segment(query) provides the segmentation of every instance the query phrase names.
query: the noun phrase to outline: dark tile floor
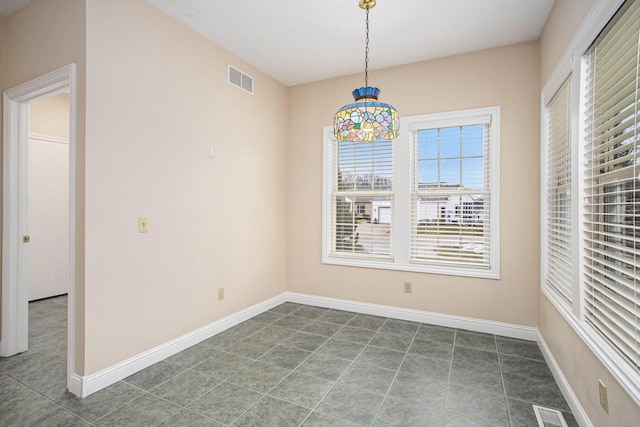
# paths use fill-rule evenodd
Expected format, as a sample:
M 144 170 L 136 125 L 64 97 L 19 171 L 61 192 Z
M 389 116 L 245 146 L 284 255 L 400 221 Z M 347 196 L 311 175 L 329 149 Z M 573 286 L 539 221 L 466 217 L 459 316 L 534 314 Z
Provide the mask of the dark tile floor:
M 570 427 L 577 425 L 536 343 L 461 330 L 289 303 L 274 308 L 81 400 L 65 392 L 65 352 L 66 296 L 30 303 L 29 352 L 9 358 L 0 358 L 0 426 L 68 426 L 83 425 L 106 426 L 411 426 L 537 426 L 531 404 L 561 409 Z

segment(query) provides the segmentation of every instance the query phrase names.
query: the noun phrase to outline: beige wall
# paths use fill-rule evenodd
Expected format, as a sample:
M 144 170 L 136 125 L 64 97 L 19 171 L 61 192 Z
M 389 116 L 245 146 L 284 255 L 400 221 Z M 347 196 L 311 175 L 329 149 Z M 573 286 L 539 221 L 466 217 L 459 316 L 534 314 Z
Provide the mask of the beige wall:
M 640 417 L 640 408 L 621 387 L 595 355 L 585 344 L 563 317 L 545 297 L 541 296 L 539 305 L 540 309 L 540 319 L 539 330 L 577 398 L 593 425 L 597 427 L 609 427 L 636 426 Z M 599 391 L 598 382 L 600 378 L 606 386 L 608 397 L 609 413 L 605 412 L 599 402 Z
M 6 72 L 5 67 L 5 56 L 6 34 L 6 18 L 0 16 L 0 90 L 4 90 L 5 86 L 5 76 Z M 3 124 L 0 121 L 0 130 Z M 2 107 L 0 104 L 0 111 L 2 111 Z
M 4 19 L 5 29 L 2 41 L 5 49 L 4 90 L 9 89 L 72 63 L 77 64 L 77 85 L 76 100 L 77 104 L 76 149 L 76 263 L 78 267 L 75 272 L 76 290 L 76 373 L 82 374 L 84 370 L 83 296 L 84 290 L 83 264 L 84 256 L 84 150 L 85 36 L 85 0 L 33 0 L 28 5 Z
M 288 291 L 309 294 L 531 326 L 537 325 L 537 292 L 539 280 L 538 121 L 538 42 L 522 44 L 439 59 L 370 73 L 370 82 L 382 89 L 380 99 L 394 105 L 402 116 L 407 116 L 497 105 L 501 107 L 501 207 L 501 280 L 495 280 L 326 265 L 321 264 L 322 141 L 322 126 L 331 124 L 333 115 L 338 108 L 351 101 L 351 90 L 363 84 L 363 75 L 350 76 L 291 88 L 289 97 L 290 119 L 289 168 Z M 403 281 L 413 281 L 413 294 L 403 294 Z
M 286 199 L 287 89 L 142 0 L 87 2 L 87 72 L 86 243 L 86 374 L 93 373 L 278 294 L 286 291 Z M 255 92 L 253 96 L 225 82 L 227 61 L 254 77 Z M 149 217 L 149 233 L 138 234 L 138 216 Z M 217 288 L 225 287 L 225 300 L 217 301 Z M 216 150 L 213 160 L 208 157 L 210 145 Z
M 555 0 L 554 5 L 543 30 L 540 40 L 540 87 L 543 88 L 546 82 L 557 65 L 562 56 L 587 15 L 597 0 Z
M 26 82 L 73 62 L 80 66 L 84 64 L 85 45 L 83 36 L 85 27 L 84 18 L 84 0 L 57 0 L 53 2 L 46 0 L 34 0 L 26 6 L 6 18 L 7 31 L 6 36 L 6 87 L 10 88 Z
M 6 20 L 4 17 L 0 17 L 0 92 L 4 92 L 6 88 L 5 84 L 6 68 L 5 56 L 6 54 Z M 2 301 L 2 292 L 0 292 L 0 330 L 2 330 L 2 317 L 1 313 Z M 3 138 L 3 120 L 0 118 L 0 142 Z M 2 165 L 3 150 L 0 150 L 0 175 L 1 177 Z M 3 117 L 3 102 L 0 102 L 0 117 Z M 2 208 L 3 202 L 3 198 L 0 198 L 0 208 Z M 2 239 L 2 227 L 0 227 L 0 239 Z M 0 274 L 1 272 L 1 264 L 0 266 Z M 0 212 L 4 212 L 1 209 Z
M 621 387 L 584 343 L 564 318 L 547 299 L 545 295 L 539 292 L 539 330 L 580 402 L 594 426 L 635 426 L 640 418 L 640 408 Z M 540 40 L 540 86 L 543 87 L 580 27 L 591 8 L 595 4 L 595 0 L 556 0 Z M 600 407 L 598 391 L 598 379 L 602 379 L 607 386 L 609 403 L 609 415 Z
M 62 93 L 57 95 L 41 99 L 30 104 L 30 131 L 40 134 L 62 138 L 69 138 L 69 93 Z

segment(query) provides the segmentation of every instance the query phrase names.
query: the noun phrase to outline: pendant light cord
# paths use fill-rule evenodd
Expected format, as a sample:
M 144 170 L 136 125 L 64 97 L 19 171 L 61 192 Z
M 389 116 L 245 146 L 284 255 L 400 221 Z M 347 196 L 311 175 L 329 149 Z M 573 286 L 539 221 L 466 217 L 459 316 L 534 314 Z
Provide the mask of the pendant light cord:
M 368 73 L 369 51 L 369 7 L 366 7 L 366 20 L 365 43 L 365 87 L 368 87 Z

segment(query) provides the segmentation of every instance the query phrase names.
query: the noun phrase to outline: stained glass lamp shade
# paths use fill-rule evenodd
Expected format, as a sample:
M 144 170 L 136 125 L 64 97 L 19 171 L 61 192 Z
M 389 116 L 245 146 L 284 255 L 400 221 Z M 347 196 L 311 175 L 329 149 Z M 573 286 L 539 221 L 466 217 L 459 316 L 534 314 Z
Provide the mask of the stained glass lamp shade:
M 355 102 L 344 106 L 338 110 L 334 117 L 334 134 L 337 140 L 341 142 L 347 141 L 354 142 L 359 142 L 395 139 L 398 135 L 399 129 L 399 116 L 397 110 L 389 104 L 378 101 L 380 90 L 376 87 L 369 86 L 368 82 L 369 44 L 369 12 L 376 4 L 376 0 L 359 0 L 359 6 L 366 11 L 365 32 L 365 86 L 356 89 L 352 92 Z
M 378 101 L 380 90 L 375 87 L 368 86 L 356 89 L 352 92 L 355 102 L 344 106 L 338 110 L 334 118 L 334 133 L 338 141 L 348 141 L 357 142 L 395 139 L 398 135 L 399 125 L 399 116 L 397 110 L 389 104 Z

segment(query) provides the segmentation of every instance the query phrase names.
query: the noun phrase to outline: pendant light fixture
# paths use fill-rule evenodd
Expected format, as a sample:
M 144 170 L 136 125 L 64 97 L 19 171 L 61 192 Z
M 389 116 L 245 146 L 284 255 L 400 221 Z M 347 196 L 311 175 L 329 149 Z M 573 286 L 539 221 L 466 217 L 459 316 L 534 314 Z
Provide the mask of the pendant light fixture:
M 347 141 L 358 142 L 395 139 L 399 131 L 399 116 L 397 110 L 391 105 L 378 101 L 380 89 L 368 85 L 369 37 L 369 10 L 376 6 L 376 0 L 359 0 L 359 6 L 366 11 L 365 54 L 365 86 L 356 89 L 352 92 L 355 102 L 344 106 L 334 116 L 334 134 L 338 141 Z

